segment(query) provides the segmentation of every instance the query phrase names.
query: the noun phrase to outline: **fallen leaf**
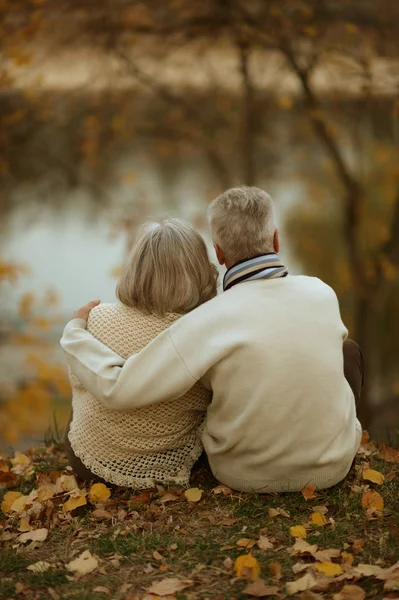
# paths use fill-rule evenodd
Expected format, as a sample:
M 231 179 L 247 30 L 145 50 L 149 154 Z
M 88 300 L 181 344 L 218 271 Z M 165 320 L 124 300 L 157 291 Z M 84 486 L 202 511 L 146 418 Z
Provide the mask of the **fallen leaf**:
M 238 556 L 235 562 L 234 567 L 237 577 L 242 577 L 248 579 L 255 579 L 259 578 L 261 570 L 258 562 L 256 558 L 250 553 L 249 554 L 243 555 Z
M 218 494 L 222 494 L 225 496 L 230 495 L 232 492 L 231 488 L 228 487 L 222 484 L 219 484 L 219 485 L 212 489 L 212 493 L 217 495 Z
M 87 505 L 87 501 L 85 495 L 81 495 L 77 497 L 72 497 L 67 501 L 63 504 L 62 511 L 65 513 L 70 512 L 81 506 Z
M 74 475 L 62 475 L 57 478 L 55 483 L 56 489 L 56 493 L 68 492 L 74 490 L 78 488 L 78 484 L 76 479 Z M 50 476 L 51 478 L 51 473 Z
M 279 592 L 279 587 L 266 585 L 262 579 L 257 579 L 246 586 L 242 593 L 255 597 L 259 598 L 272 595 L 277 595 Z
M 15 512 L 19 513 L 24 511 L 27 505 L 32 503 L 30 500 L 29 496 L 25 495 L 20 495 L 12 504 L 10 510 L 11 512 Z
M 323 513 L 317 512 L 313 512 L 311 516 L 311 520 L 312 524 L 319 526 L 323 526 L 327 524 L 328 522 L 326 518 Z
M 382 568 L 376 565 L 364 564 L 360 563 L 355 567 L 353 569 L 353 573 L 358 576 L 361 577 L 367 577 L 378 576 L 383 570 Z
M 152 594 L 160 596 L 165 596 L 172 595 L 185 589 L 193 586 L 194 582 L 188 579 L 168 578 L 152 584 L 146 591 Z
M 186 490 L 185 489 L 184 495 L 189 502 L 196 502 L 200 501 L 203 493 L 203 491 L 198 488 L 191 488 Z
M 233 568 L 233 564 L 234 564 L 231 558 L 229 557 L 227 557 L 223 562 L 224 567 L 229 570 L 231 570 Z
M 32 530 L 32 526 L 29 523 L 27 519 L 23 517 L 23 518 L 20 519 L 19 528 L 18 526 L 18 531 L 22 532 L 26 532 Z
M 306 590 L 299 595 L 300 600 L 323 600 L 323 596 L 321 596 L 321 595 L 311 591 L 312 590 Z
M 259 548 L 263 550 L 266 550 L 274 548 L 273 544 L 270 541 L 266 536 L 260 536 L 259 540 L 256 543 Z
M 288 595 L 293 595 L 301 591 L 309 590 L 316 585 L 316 581 L 314 577 L 310 573 L 306 573 L 303 577 L 295 581 L 286 583 L 286 590 Z
M 355 556 L 354 558 L 353 554 L 344 551 L 341 553 L 342 563 L 350 566 L 353 564 Z
M 364 600 L 366 594 L 363 589 L 356 585 L 345 585 L 339 593 L 333 595 L 333 600 Z
M 87 574 L 93 572 L 98 566 L 98 562 L 97 558 L 92 555 L 89 550 L 86 550 L 76 558 L 67 564 L 66 567 L 68 571 L 75 572 L 81 575 Z
M 22 473 L 27 467 L 31 466 L 32 462 L 30 458 L 26 455 L 18 451 L 15 453 L 14 457 L 10 459 L 10 463 L 11 462 L 13 466 L 12 471 L 16 473 Z
M 387 462 L 399 462 L 399 449 L 395 449 L 388 446 L 382 445 L 380 446 L 378 450 L 379 454 L 379 457 L 383 460 Z
M 294 545 L 289 549 L 289 553 L 293 555 L 298 555 L 309 554 L 313 555 L 318 549 L 318 545 L 316 544 L 311 545 L 303 539 L 299 538 L 296 538 Z
M 41 573 L 46 572 L 49 568 L 50 570 L 51 565 L 50 563 L 43 561 L 39 561 L 33 564 L 32 564 L 27 567 L 27 570 L 37 573 Z
M 221 520 L 218 524 L 222 526 L 230 526 L 237 522 L 237 519 L 235 518 L 228 518 Z
M 342 552 L 338 549 L 326 549 L 324 550 L 319 550 L 314 553 L 313 552 L 313 557 L 318 561 L 324 563 L 322 562 L 327 562 L 331 561 L 331 559 L 335 558 L 339 558 Z
M 11 512 L 11 507 L 15 500 L 24 495 L 20 492 L 16 492 L 12 491 L 6 493 L 3 500 L 1 504 L 1 509 L 4 514 Z
M 4 460 L 0 459 L 0 472 L 9 472 L 9 467 L 7 463 Z
M 101 508 L 99 508 L 94 510 L 91 514 L 92 517 L 98 520 L 108 519 L 112 519 L 113 518 L 113 514 L 106 510 Z
M 247 538 L 240 538 L 236 543 L 237 546 L 250 549 L 251 548 L 256 544 L 256 540 L 251 539 Z
M 109 499 L 111 495 L 111 491 L 107 486 L 102 483 L 94 483 L 91 487 L 88 495 L 89 501 L 93 504 L 99 503 Z
M 164 560 L 164 558 L 159 552 L 155 550 L 152 554 L 152 555 L 155 560 L 162 561 Z
M 151 498 L 150 492 L 144 492 L 142 493 L 137 495 L 130 498 L 129 502 L 132 507 L 139 505 L 140 506 L 146 504 L 150 502 Z
M 42 528 L 30 531 L 23 533 L 17 538 L 21 543 L 25 543 L 28 541 L 36 541 L 41 542 L 46 540 L 48 533 L 48 529 L 46 528 Z
M 39 502 L 43 502 L 47 500 L 52 498 L 55 495 L 56 491 L 56 487 L 53 483 L 49 483 L 43 485 L 38 488 L 38 492 L 37 499 Z
M 298 526 L 292 526 L 290 529 L 290 535 L 293 537 L 304 539 L 307 537 L 307 533 L 305 527 L 301 525 L 296 525 Z
M 329 511 L 328 510 L 327 506 L 323 505 L 319 505 L 321 506 L 314 506 L 313 509 L 314 512 L 319 512 L 323 514 L 325 514 Z
M 365 543 L 365 540 L 361 539 L 354 539 L 350 542 L 352 543 L 352 548 L 354 552 L 356 555 L 362 553 L 363 551 L 363 547 Z
M 306 501 L 307 500 L 312 499 L 316 497 L 315 490 L 316 490 L 316 486 L 312 484 L 310 484 L 303 488 L 301 492 Z
M 168 564 L 164 563 L 162 563 L 161 565 L 160 563 L 159 569 L 161 572 L 165 572 L 168 571 L 169 567 Z
M 271 573 L 272 578 L 276 580 L 280 580 L 282 577 L 282 568 L 280 564 L 276 562 L 272 562 L 270 563 L 269 564 L 269 569 Z
M 93 592 L 106 594 L 107 596 L 111 596 L 111 592 L 108 587 L 102 586 L 97 586 L 97 587 L 93 589 Z
M 371 469 L 365 469 L 367 470 L 363 471 L 362 478 L 365 480 L 370 481 L 379 485 L 381 485 L 384 483 L 385 479 L 384 475 L 378 471 Z
M 321 563 L 317 563 L 316 566 L 316 570 L 321 573 L 327 577 L 334 577 L 343 573 L 343 570 L 341 566 L 335 563 L 329 562 L 325 562 Z
M 160 498 L 160 502 L 165 503 L 179 500 L 179 497 L 174 494 L 170 493 L 166 493 Z
M 363 508 L 367 510 L 371 508 L 375 510 L 382 511 L 384 507 L 384 503 L 383 499 L 379 493 L 375 491 L 368 491 L 363 494 L 361 501 Z

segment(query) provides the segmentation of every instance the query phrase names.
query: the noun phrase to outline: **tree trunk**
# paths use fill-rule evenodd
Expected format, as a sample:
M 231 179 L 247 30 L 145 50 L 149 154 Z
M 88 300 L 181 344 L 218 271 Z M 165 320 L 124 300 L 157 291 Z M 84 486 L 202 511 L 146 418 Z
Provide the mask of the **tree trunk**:
M 242 130 L 242 159 L 244 183 L 249 186 L 256 184 L 256 164 L 255 166 L 256 150 L 255 146 L 256 140 L 254 117 L 255 113 L 254 108 L 254 90 L 251 79 L 249 69 L 249 60 L 250 56 L 248 47 L 242 44 L 240 47 L 240 64 L 242 77 L 243 95 Z
M 365 372 L 364 385 L 362 392 L 360 405 L 358 408 L 358 417 L 363 427 L 366 428 L 370 425 L 373 415 L 373 410 L 370 404 L 372 393 L 372 389 L 374 369 L 375 341 L 374 331 L 375 319 L 374 298 L 372 294 L 367 295 L 362 291 L 356 293 L 354 305 L 354 339 L 359 345 L 363 355 Z

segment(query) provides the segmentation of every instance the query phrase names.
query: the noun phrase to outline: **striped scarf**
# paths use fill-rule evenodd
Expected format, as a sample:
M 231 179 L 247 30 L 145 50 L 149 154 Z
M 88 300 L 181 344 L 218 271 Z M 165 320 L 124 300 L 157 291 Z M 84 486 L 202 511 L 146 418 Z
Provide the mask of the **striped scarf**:
M 237 284 L 246 281 L 251 281 L 263 279 L 270 279 L 284 277 L 288 274 L 288 269 L 284 266 L 276 253 L 269 253 L 242 261 L 233 266 L 225 274 L 223 282 L 223 290 L 225 291 Z

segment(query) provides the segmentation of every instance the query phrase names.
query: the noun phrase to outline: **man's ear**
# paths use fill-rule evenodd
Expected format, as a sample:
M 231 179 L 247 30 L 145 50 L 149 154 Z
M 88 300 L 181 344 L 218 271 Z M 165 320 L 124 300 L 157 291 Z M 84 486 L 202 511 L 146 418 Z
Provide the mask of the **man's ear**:
M 215 251 L 217 258 L 218 261 L 220 265 L 225 265 L 225 256 L 221 248 L 215 243 L 214 246 Z
M 279 237 L 279 233 L 277 228 L 274 233 L 273 242 L 274 251 L 277 253 L 279 252 L 280 248 Z

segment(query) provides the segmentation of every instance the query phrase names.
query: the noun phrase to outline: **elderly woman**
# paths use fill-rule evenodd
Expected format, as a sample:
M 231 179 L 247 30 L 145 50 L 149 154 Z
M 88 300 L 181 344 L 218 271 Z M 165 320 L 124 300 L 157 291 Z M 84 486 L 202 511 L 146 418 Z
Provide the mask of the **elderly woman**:
M 199 383 L 179 399 L 146 408 L 120 411 L 107 408 L 84 388 L 76 376 L 70 372 L 73 393 L 71 422 L 66 437 L 66 448 L 70 463 L 77 475 L 84 479 L 101 479 L 114 484 L 140 489 L 151 487 L 156 483 L 187 485 L 193 464 L 202 452 L 201 433 L 202 425 L 211 394 Z M 116 290 L 119 303 L 99 305 L 91 311 L 87 329 L 100 341 L 126 359 L 131 355 L 138 352 L 178 318 L 216 295 L 217 283 L 217 269 L 210 263 L 203 238 L 188 224 L 178 219 L 171 219 L 158 223 L 149 223 L 142 227 L 124 269 Z

